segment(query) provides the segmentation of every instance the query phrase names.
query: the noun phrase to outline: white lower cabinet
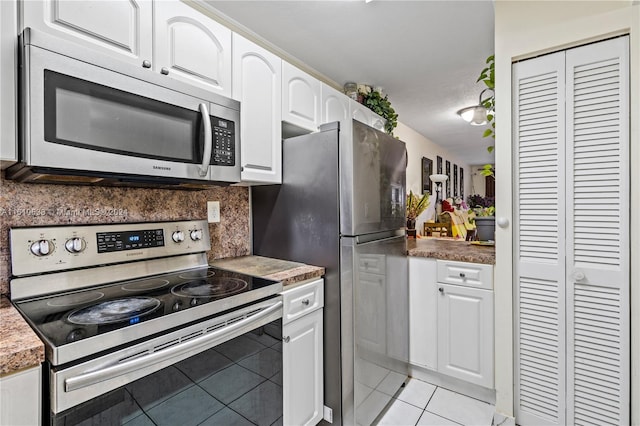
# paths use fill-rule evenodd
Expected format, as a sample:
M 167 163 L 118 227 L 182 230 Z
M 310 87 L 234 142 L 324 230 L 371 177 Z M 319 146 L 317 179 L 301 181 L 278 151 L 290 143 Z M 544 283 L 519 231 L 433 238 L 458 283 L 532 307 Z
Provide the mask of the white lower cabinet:
M 493 364 L 493 292 L 474 288 L 438 283 L 438 296 L 437 309 L 438 317 L 437 350 L 438 354 L 437 370 L 442 373 L 492 389 L 494 383 Z
M 424 368 L 491 389 L 494 385 L 494 331 L 493 323 L 494 309 L 492 283 L 493 266 L 487 265 L 420 258 L 409 258 L 410 288 L 410 363 Z M 459 283 L 453 285 L 452 271 L 461 278 Z M 469 274 L 477 270 L 477 274 Z
M 292 426 L 315 425 L 322 420 L 324 403 L 323 370 L 323 292 L 324 280 L 320 279 L 283 291 L 284 310 L 283 317 L 283 424 Z
M 41 425 L 41 367 L 37 366 L 32 368 L 8 375 L 0 378 L 0 426 Z

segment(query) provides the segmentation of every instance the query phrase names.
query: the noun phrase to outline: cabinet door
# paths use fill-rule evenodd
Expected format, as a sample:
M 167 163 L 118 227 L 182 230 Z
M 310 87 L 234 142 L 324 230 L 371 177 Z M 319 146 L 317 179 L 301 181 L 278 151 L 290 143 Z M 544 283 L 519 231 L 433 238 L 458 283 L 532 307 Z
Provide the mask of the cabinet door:
M 251 183 L 282 183 L 281 170 L 282 161 L 281 148 L 281 59 L 250 41 L 234 33 L 233 37 L 233 72 L 232 97 L 241 102 L 241 150 L 242 180 Z
M 308 130 L 313 131 L 317 130 L 320 120 L 320 81 L 286 62 L 282 62 L 283 89 L 282 102 L 282 120 Z
M 410 319 L 409 323 L 410 327 L 410 363 L 436 370 L 437 366 L 437 324 L 438 294 L 436 279 L 437 264 L 435 259 L 409 258 L 409 290 L 410 294 L 409 303 Z
M 321 113 L 320 124 L 331 123 L 329 122 L 339 121 L 341 125 L 341 129 L 351 120 L 349 106 L 349 98 L 344 94 L 323 83 L 321 86 Z
M 323 310 L 319 309 L 283 326 L 283 397 L 284 401 L 283 412 L 283 424 L 299 426 L 304 425 L 315 425 L 323 418 Z
M 176 0 L 172 1 L 165 0 L 154 3 L 154 57 L 153 68 L 158 72 L 167 73 L 171 77 L 219 94 L 231 98 L 231 30 L 227 28 L 182 2 Z
M 42 367 L 38 366 L 0 378 L 0 425 L 10 425 L 14 426 L 23 425 L 41 425 L 41 401 L 42 397 L 41 368 Z
M 438 299 L 438 371 L 463 380 L 489 388 L 493 388 L 494 379 L 493 368 L 493 292 L 490 291 L 438 283 L 439 294 Z
M 0 100 L 0 157 L 3 169 L 17 161 L 17 141 L 16 124 L 17 86 L 16 70 L 17 52 L 17 1 L 0 1 L 0 91 L 1 95 Z
M 351 118 L 368 125 L 371 126 L 372 123 L 373 113 L 370 109 L 352 99 L 349 99 L 350 112 Z
M 152 61 L 152 0 L 112 0 L 108 1 L 96 0 L 79 1 L 57 0 L 44 0 L 40 1 L 22 1 L 23 17 L 22 28 L 28 27 L 67 39 L 124 61 L 140 66 L 144 61 Z

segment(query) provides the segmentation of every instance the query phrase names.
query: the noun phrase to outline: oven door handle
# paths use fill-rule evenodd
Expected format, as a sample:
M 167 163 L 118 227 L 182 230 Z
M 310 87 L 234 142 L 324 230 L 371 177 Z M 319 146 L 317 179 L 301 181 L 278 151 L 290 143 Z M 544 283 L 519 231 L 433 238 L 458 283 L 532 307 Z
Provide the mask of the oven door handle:
M 211 344 L 242 328 L 260 320 L 272 314 L 283 306 L 282 300 L 274 304 L 253 315 L 214 331 L 180 344 L 137 358 L 94 371 L 65 379 L 65 391 L 69 392 L 87 387 L 131 372 L 147 366 L 171 359 Z
M 202 117 L 204 132 L 204 149 L 202 163 L 199 169 L 199 174 L 201 177 L 205 177 L 209 170 L 210 161 L 212 152 L 212 130 L 207 105 L 204 103 L 199 103 L 199 110 Z

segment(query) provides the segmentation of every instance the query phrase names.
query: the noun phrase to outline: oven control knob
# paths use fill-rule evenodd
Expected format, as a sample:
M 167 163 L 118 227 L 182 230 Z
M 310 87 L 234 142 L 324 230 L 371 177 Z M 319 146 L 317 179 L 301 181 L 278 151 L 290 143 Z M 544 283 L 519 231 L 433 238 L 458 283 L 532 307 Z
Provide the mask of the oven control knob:
M 180 310 L 182 306 L 182 302 L 178 301 L 173 304 L 172 309 L 174 311 L 178 311 Z
M 196 298 L 192 298 L 194 299 L 191 299 L 190 304 L 192 306 L 196 306 L 198 302 Z
M 193 230 L 190 232 L 190 236 L 193 241 L 198 241 L 202 239 L 202 231 L 200 230 Z
M 172 233 L 172 238 L 174 242 L 179 243 L 184 241 L 185 236 L 183 231 L 176 231 Z
M 65 246 L 66 250 L 70 253 L 78 253 L 82 252 L 85 248 L 85 246 L 84 241 L 80 238 L 75 237 L 70 239 L 65 242 Z
M 30 249 L 33 254 L 40 257 L 49 255 L 53 250 L 53 244 L 51 241 L 42 239 L 44 240 L 39 240 L 31 244 Z

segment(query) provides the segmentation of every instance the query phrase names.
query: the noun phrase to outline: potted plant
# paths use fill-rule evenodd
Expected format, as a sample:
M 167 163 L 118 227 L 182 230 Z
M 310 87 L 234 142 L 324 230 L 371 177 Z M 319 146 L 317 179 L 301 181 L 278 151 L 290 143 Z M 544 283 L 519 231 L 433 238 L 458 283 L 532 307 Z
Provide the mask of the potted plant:
M 365 85 L 360 86 L 358 96 L 358 100 L 364 105 L 375 113 L 379 115 L 386 120 L 385 127 L 385 131 L 389 134 L 393 136 L 393 131 L 397 125 L 397 120 L 398 116 L 393 107 L 392 107 L 387 95 L 383 95 L 379 89 L 377 90 Z
M 467 202 L 468 206 L 475 212 L 476 235 L 478 240 L 485 241 L 494 240 L 495 236 L 495 214 L 494 197 L 483 197 L 477 194 L 475 194 L 468 197 Z
M 407 225 L 407 232 L 409 236 L 416 237 L 415 223 L 416 225 L 416 219 L 419 215 L 425 211 L 429 204 L 429 199 L 430 195 L 428 192 L 422 195 L 422 196 L 414 194 L 411 190 L 407 197 L 406 209 Z

